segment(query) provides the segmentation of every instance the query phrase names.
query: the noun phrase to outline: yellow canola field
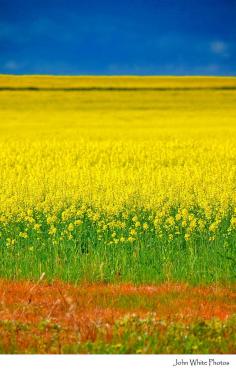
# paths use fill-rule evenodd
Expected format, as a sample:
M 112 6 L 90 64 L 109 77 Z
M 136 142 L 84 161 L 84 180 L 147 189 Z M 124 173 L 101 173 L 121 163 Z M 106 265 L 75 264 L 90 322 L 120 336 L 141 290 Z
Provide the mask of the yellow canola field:
M 209 214 L 216 208 L 223 214 L 236 206 L 236 78 L 106 78 L 24 77 L 0 76 L 0 214 L 5 217 L 10 217 L 33 208 L 50 213 L 83 203 L 99 211 L 114 213 L 124 208 L 128 210 L 136 207 L 162 213 L 173 207 L 180 207 L 181 209 L 202 208 Z M 108 87 L 101 90 L 76 89 L 85 87 Z M 25 89 L 28 87 L 38 87 L 37 91 Z M 75 90 L 65 90 L 72 84 Z M 117 86 L 127 88 L 123 90 L 116 90 Z M 108 90 L 111 85 L 114 90 Z

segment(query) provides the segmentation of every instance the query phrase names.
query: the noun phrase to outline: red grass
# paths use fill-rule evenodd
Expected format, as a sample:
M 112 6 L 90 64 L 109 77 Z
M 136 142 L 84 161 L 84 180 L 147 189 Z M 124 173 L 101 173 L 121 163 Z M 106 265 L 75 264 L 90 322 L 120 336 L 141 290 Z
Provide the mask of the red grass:
M 189 323 L 198 319 L 209 319 L 216 317 L 222 320 L 227 318 L 236 312 L 236 286 L 226 288 L 214 286 L 204 287 L 191 287 L 185 284 L 179 284 L 169 283 L 156 286 L 134 286 L 129 284 L 115 285 L 93 284 L 86 284 L 75 286 L 60 282 L 55 282 L 51 284 L 40 282 L 36 284 L 29 282 L 19 282 L 0 280 L 0 320 L 17 321 L 16 323 L 30 324 L 32 330 L 24 332 L 23 338 L 22 331 L 15 329 L 18 346 L 23 349 L 28 346 L 33 344 L 33 337 L 39 334 L 39 324 L 48 321 L 44 332 L 41 353 L 52 339 L 53 328 L 50 327 L 50 323 L 56 323 L 64 329 L 58 333 L 60 340 L 58 344 L 75 342 L 79 329 L 80 341 L 95 340 L 98 326 L 106 326 L 108 340 L 111 335 L 109 329 L 117 319 L 121 318 L 128 314 L 134 314 L 141 317 L 145 317 L 151 313 L 154 317 L 171 321 Z M 9 341 L 9 331 L 4 327 L 1 331 L 4 344 Z M 60 352 L 56 348 L 54 352 Z
M 73 316 L 74 320 L 78 320 L 88 316 L 90 319 L 111 320 L 115 320 L 120 316 L 130 313 L 141 315 L 147 315 L 150 311 L 154 312 L 157 318 L 165 319 L 169 318 L 186 322 L 198 318 L 209 319 L 213 317 L 224 319 L 236 312 L 236 287 L 225 288 L 216 286 L 202 287 L 193 287 L 183 284 L 162 284 L 158 286 L 135 286 L 128 284 L 115 285 L 93 284 L 85 284 L 78 286 L 74 286 L 64 283 L 58 281 L 51 284 L 41 282 L 37 284 L 29 282 L 19 282 L 0 280 L 0 319 L 20 320 L 26 322 L 37 322 L 46 318 L 68 323 L 68 318 Z

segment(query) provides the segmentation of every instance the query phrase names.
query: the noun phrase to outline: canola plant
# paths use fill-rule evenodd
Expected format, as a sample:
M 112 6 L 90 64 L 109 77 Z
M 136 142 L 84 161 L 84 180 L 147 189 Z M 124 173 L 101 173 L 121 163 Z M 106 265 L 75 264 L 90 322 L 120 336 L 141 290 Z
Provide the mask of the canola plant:
M 86 254 L 101 245 L 107 249 L 144 249 L 153 246 L 167 250 L 173 246 L 180 250 L 189 246 L 195 246 L 191 256 L 196 256 L 198 245 L 209 251 L 216 242 L 221 256 L 234 260 L 234 242 L 236 226 L 236 78 L 150 78 L 42 77 L 28 77 L 0 76 L 0 239 L 1 249 L 17 253 L 24 250 L 32 254 L 44 244 L 63 249 L 65 256 L 73 245 L 75 254 Z

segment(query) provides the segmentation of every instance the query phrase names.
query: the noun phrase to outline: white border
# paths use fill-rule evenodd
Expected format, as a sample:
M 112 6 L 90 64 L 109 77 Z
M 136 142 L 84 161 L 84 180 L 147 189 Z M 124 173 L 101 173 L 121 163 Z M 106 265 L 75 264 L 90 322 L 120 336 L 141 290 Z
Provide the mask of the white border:
M 59 370 L 74 371 L 94 370 L 97 371 L 126 371 L 130 370 L 139 371 L 188 370 L 236 370 L 236 355 L 0 355 L 0 371 L 61 371 Z M 211 360 L 222 364 L 214 365 Z M 177 360 L 179 362 L 179 366 L 174 366 Z

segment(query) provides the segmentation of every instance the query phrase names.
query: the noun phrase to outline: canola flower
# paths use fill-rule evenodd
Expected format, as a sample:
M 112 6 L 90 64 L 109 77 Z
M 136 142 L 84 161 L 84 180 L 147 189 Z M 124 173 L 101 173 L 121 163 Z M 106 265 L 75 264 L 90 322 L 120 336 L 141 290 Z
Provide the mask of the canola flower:
M 90 243 L 123 246 L 148 240 L 168 245 L 177 240 L 184 244 L 204 237 L 209 244 L 217 238 L 226 240 L 236 234 L 236 131 L 235 118 L 236 78 L 194 78 L 190 79 L 172 78 L 86 78 L 49 78 L 0 76 L 0 86 L 14 89 L 0 91 L 0 219 L 2 243 L 11 248 L 24 244 L 33 245 L 33 241 L 50 241 L 58 246 L 64 241 L 85 245 Z M 97 86 L 103 89 L 123 87 L 130 90 L 73 91 L 49 90 L 60 88 Z M 28 91 L 27 86 L 35 85 L 46 90 Z M 26 89 L 18 91 L 18 86 Z M 148 90 L 137 90 L 143 87 Z M 188 90 L 181 90 L 185 86 Z

